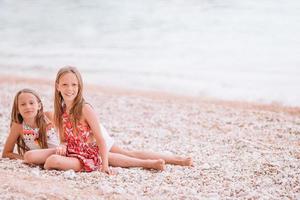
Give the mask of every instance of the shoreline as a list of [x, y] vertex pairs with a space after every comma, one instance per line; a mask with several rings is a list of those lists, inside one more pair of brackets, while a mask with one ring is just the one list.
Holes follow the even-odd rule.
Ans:
[[[286, 106], [279, 103], [263, 103], [246, 101], [236, 100], [224, 100], [210, 97], [190, 96], [191, 95], [176, 94], [169, 92], [161, 91], [141, 90], [126, 88], [110, 86], [103, 86], [91, 84], [86, 84], [85, 87], [88, 90], [92, 92], [99, 92], [103, 93], [107, 95], [116, 95], [120, 96], [124, 95], [129, 96], [141, 96], [157, 100], [161, 99], [168, 100], [172, 100], [176, 99], [178, 101], [197, 102], [201, 101], [218, 105], [227, 106], [234, 108], [243, 109], [249, 109], [262, 110], [274, 112], [280, 112], [287, 113], [293, 115], [300, 115], [300, 106]], [[26, 78], [17, 76], [9, 77], [4, 77], [0, 75], [0, 83], [20, 83], [37, 84], [41, 84], [51, 86], [53, 86], [55, 80], [45, 80], [38, 78]]]

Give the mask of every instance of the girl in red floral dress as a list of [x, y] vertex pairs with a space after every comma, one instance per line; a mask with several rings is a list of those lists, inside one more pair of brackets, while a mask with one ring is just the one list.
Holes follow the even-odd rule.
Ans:
[[98, 169], [101, 163], [101, 161], [99, 158], [98, 152], [99, 150], [97, 144], [94, 142], [89, 143], [88, 141], [91, 133], [91, 130], [89, 126], [84, 126], [80, 123], [78, 124], [77, 129], [77, 134], [78, 135], [74, 134], [73, 129], [72, 122], [69, 115], [65, 112], [62, 117], [63, 121], [63, 130], [65, 134], [65, 138], [67, 143], [67, 147], [66, 156], [78, 158], [82, 165], [82, 171], [88, 171], [86, 172], [92, 171]]
[[45, 169], [54, 169], [67, 170], [72, 169], [75, 171], [83, 171], [90, 172], [98, 169], [105, 173], [112, 174], [111, 170], [108, 166], [108, 153], [105, 141], [101, 132], [99, 124], [95, 113], [90, 105], [86, 103], [82, 95], [82, 86], [83, 86], [81, 77], [78, 71], [74, 68], [62, 68], [58, 73], [56, 81], [55, 90], [54, 113], [54, 122], [59, 132], [61, 144], [57, 149], [56, 154], [50, 156], [46, 161], [44, 165]]
[[56, 154], [49, 157], [44, 165], [45, 169], [52, 169], [67, 170], [72, 169], [75, 171], [88, 171], [100, 170], [108, 174], [113, 174], [108, 165], [119, 167], [141, 167], [151, 169], [164, 170], [165, 163], [186, 166], [192, 166], [192, 159], [188, 157], [187, 158], [171, 155], [147, 151], [132, 151], [123, 149], [113, 144], [113, 140], [108, 136], [106, 130], [99, 123], [96, 115], [92, 107], [86, 103], [82, 95], [83, 89], [83, 84], [81, 76], [76, 68], [67, 66], [60, 69], [57, 75], [55, 85], [54, 116], [54, 122], [59, 131], [60, 135], [61, 144], [57, 149]]

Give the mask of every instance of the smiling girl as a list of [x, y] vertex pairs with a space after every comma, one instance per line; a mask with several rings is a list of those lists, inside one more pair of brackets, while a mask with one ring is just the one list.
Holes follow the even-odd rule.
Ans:
[[55, 83], [54, 122], [59, 131], [60, 135], [61, 144], [57, 149], [56, 155], [51, 155], [47, 160], [44, 167], [47, 169], [54, 169], [67, 170], [72, 169], [76, 171], [89, 171], [100, 170], [105, 173], [112, 174], [111, 169], [107, 166], [122, 167], [141, 167], [149, 169], [165, 170], [165, 163], [186, 166], [191, 166], [193, 162], [191, 157], [183, 157], [158, 153], [157, 152], [133, 150], [126, 150], [116, 145], [111, 137], [107, 134], [106, 130], [99, 122], [96, 114], [92, 106], [85, 101], [83, 97], [83, 84], [81, 76], [76, 68], [67, 66], [60, 69], [57, 74]]
[[[43, 105], [40, 98], [36, 92], [30, 89], [23, 89], [16, 93], [14, 100], [11, 115], [10, 131], [4, 146], [2, 157], [6, 158], [17, 159], [24, 159], [25, 163], [38, 164], [43, 164], [48, 157], [55, 152], [55, 148], [59, 143], [57, 135], [53, 125], [51, 122], [52, 117], [50, 112], [43, 112]], [[13, 152], [16, 143], [17, 145], [18, 154]]]

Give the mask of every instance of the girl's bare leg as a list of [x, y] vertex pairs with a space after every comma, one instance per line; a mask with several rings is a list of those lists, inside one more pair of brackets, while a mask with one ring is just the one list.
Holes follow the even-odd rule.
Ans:
[[45, 163], [44, 166], [44, 168], [48, 170], [52, 169], [63, 170], [69, 170], [71, 169], [77, 172], [78, 170], [79, 172], [82, 168], [82, 165], [78, 159], [76, 158], [63, 156], [54, 154], [49, 157], [48, 158]]
[[148, 151], [128, 150], [122, 149], [122, 148], [115, 145], [113, 145], [110, 151], [111, 152], [113, 153], [117, 153], [121, 154], [135, 158], [142, 159], [146, 160], [147, 159], [157, 160], [160, 159], [164, 160], [167, 164], [171, 164], [185, 166], [192, 166], [193, 164], [192, 158], [189, 157], [185, 158], [173, 155], [163, 154], [155, 152]]
[[140, 167], [148, 169], [154, 169], [163, 171], [165, 168], [165, 161], [161, 159], [151, 160], [145, 160], [132, 157], [125, 155], [122, 154], [109, 152], [108, 157], [109, 165], [116, 167], [126, 167], [124, 168], [133, 167]]
[[55, 154], [55, 148], [51, 148], [53, 149], [40, 149], [27, 151], [24, 155], [24, 162], [29, 164], [33, 164], [37, 165], [44, 164], [46, 160], [50, 155]]

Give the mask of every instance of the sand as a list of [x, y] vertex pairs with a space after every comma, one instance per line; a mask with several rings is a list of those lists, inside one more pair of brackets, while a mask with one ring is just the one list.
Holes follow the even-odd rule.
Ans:
[[[186, 167], [167, 165], [163, 172], [138, 168], [114, 168], [119, 173], [114, 176], [108, 176], [99, 172], [81, 173], [42, 170], [38, 167], [28, 166], [17, 160], [0, 159], [0, 199], [300, 199], [300, 108], [284, 107], [277, 104], [267, 105], [245, 102], [233, 102], [203, 98], [187, 97], [156, 92], [136, 91], [110, 87], [88, 86], [85, 93], [87, 101], [91, 103], [95, 109], [101, 122], [113, 137], [119, 146], [130, 149], [142, 149], [193, 157], [194, 167]], [[20, 89], [27, 87], [34, 89], [40, 93], [47, 110], [52, 110], [53, 88], [53, 81], [0, 76], [0, 150], [1, 152], [8, 133], [11, 107], [14, 95]]]

